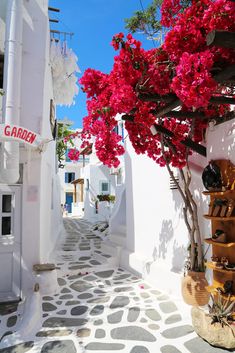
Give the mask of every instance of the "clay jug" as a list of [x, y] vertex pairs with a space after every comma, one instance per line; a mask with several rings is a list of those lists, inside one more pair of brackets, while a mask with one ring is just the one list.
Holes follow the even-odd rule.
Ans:
[[187, 275], [182, 279], [182, 295], [185, 302], [186, 303], [193, 306], [201, 306], [206, 305], [209, 301], [210, 294], [209, 293], [206, 288], [208, 285], [208, 283], [205, 277], [205, 272], [199, 272], [189, 271]]

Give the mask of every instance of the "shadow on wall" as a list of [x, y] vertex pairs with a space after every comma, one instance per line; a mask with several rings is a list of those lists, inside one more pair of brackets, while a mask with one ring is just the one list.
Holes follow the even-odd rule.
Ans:
[[174, 240], [173, 249], [172, 266], [171, 271], [177, 273], [182, 273], [182, 270], [184, 266], [185, 260], [187, 256], [187, 249], [185, 246], [181, 245], [180, 246], [178, 245], [176, 240]]
[[154, 247], [152, 255], [152, 261], [150, 261], [146, 263], [145, 264], [144, 272], [147, 274], [151, 273], [150, 272], [152, 263], [161, 258], [162, 259], [166, 259], [169, 244], [174, 236], [174, 232], [172, 220], [163, 220], [161, 230], [159, 234], [159, 245]]
[[165, 259], [167, 254], [167, 250], [169, 242], [170, 242], [174, 235], [174, 231], [173, 227], [172, 220], [163, 220], [162, 225], [162, 227], [159, 236], [159, 241], [158, 252], [155, 246], [153, 253], [153, 258], [155, 261], [158, 257], [159, 258]]
[[215, 126], [210, 130], [208, 130], [207, 141], [208, 139], [208, 148], [209, 160], [213, 158], [214, 159], [230, 159], [233, 163], [235, 162], [234, 158], [235, 140], [234, 138], [235, 134], [235, 124], [234, 120], [232, 120], [219, 125]]

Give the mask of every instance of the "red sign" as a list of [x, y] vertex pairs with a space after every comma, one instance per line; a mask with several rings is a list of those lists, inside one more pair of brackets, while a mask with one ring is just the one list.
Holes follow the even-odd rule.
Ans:
[[36, 147], [40, 145], [43, 141], [40, 135], [37, 134], [25, 128], [14, 125], [4, 124], [0, 124], [0, 140], [15, 140], [24, 142], [32, 146]]
[[29, 131], [20, 127], [13, 126], [11, 127], [10, 125], [6, 125], [4, 129], [4, 135], [14, 137], [25, 141], [31, 144], [33, 144], [33, 143], [36, 138], [36, 134]]

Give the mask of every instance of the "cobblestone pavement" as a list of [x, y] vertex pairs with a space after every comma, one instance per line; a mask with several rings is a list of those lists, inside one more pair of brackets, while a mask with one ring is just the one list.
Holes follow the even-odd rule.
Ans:
[[[114, 351], [128, 353], [220, 353], [228, 351], [213, 347], [195, 335], [189, 319], [185, 319], [174, 301], [165, 294], [154, 288], [124, 269], [111, 266], [111, 255], [103, 253], [100, 249], [102, 240], [91, 230], [91, 225], [83, 219], [78, 220], [66, 218], [64, 222], [67, 235], [59, 244], [56, 253], [56, 257], [59, 289], [57, 293], [40, 297], [39, 304], [40, 319], [34, 320], [33, 307], [31, 311], [32, 317], [23, 317], [26, 312], [31, 313], [22, 305], [14, 304], [0, 307], [0, 318], [1, 322], [0, 337], [0, 353], [71, 353], [90, 352], [109, 353]], [[21, 324], [21, 320], [28, 322], [26, 326]], [[41, 293], [35, 293], [38, 297]]]

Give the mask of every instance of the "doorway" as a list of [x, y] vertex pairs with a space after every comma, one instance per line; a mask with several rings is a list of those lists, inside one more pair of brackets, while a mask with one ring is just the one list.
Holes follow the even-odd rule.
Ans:
[[0, 302], [5, 302], [20, 299], [21, 291], [21, 185], [16, 186], [0, 185], [0, 269], [1, 267], [0, 276]]
[[67, 192], [66, 195], [66, 199], [65, 204], [66, 202], [66, 208], [69, 214], [70, 213], [72, 212], [73, 194], [74, 193]]

